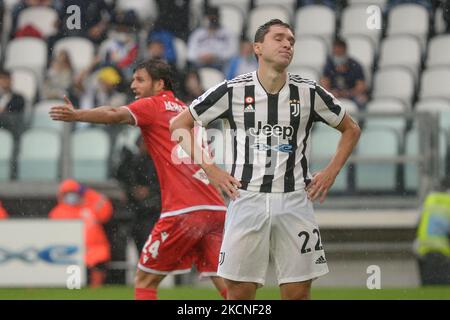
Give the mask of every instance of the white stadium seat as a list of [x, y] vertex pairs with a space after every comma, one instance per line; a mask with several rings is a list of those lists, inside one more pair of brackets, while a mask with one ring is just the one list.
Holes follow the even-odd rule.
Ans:
[[11, 70], [12, 85], [13, 91], [14, 91], [20, 94], [24, 97], [28, 104], [34, 103], [36, 97], [38, 86], [37, 80], [35, 74], [31, 71], [27, 69], [17, 68]]
[[290, 11], [294, 11], [294, 8], [295, 10], [297, 0], [253, 0], [254, 6], [256, 7], [264, 5], [277, 5], [282, 6], [288, 10]]
[[397, 36], [392, 36], [384, 39], [381, 44], [380, 55], [378, 66], [382, 68], [386, 67], [401, 66], [405, 67], [412, 71], [417, 81], [421, 60], [421, 53], [422, 53], [419, 41], [416, 38], [409, 35], [401, 35]]
[[352, 100], [343, 98], [339, 98], [338, 101], [339, 101], [341, 106], [346, 110], [346, 113], [351, 114], [356, 114], [360, 111], [357, 104]]
[[443, 13], [443, 9], [441, 8], [437, 8], [435, 14], [435, 20], [434, 29], [436, 34], [440, 34], [445, 32], [446, 28], [446, 23], [444, 19]]
[[129, 10], [133, 10], [138, 15], [140, 22], [145, 22], [149, 20], [154, 21], [158, 16], [158, 7], [155, 0], [117, 0], [117, 8], [124, 11]]
[[[320, 123], [314, 125], [314, 129], [311, 134], [311, 160], [310, 162], [311, 166], [310, 170], [312, 174], [324, 169], [328, 164], [335, 152], [342, 134], [338, 130], [329, 127]], [[348, 165], [346, 165], [340, 171], [330, 191], [346, 191], [348, 188]]]
[[67, 51], [73, 68], [74, 68], [75, 72], [78, 72], [88, 67], [92, 64], [95, 54], [95, 46], [91, 41], [86, 38], [78, 37], [68, 37], [60, 39], [56, 42], [54, 47], [53, 54], [54, 56], [63, 50]]
[[327, 56], [327, 47], [324, 40], [321, 39], [321, 38], [309, 36], [305, 37], [297, 38], [295, 43], [294, 50], [294, 56], [291, 63], [291, 67], [308, 67], [313, 69], [321, 75], [326, 62]]
[[335, 12], [330, 8], [323, 5], [310, 5], [297, 9], [295, 17], [295, 33], [296, 37], [307, 36], [317, 36], [323, 38], [326, 42], [328, 48], [331, 48], [332, 38], [334, 37], [335, 29]]
[[406, 106], [410, 107], [415, 90], [414, 80], [414, 76], [408, 69], [399, 67], [389, 67], [391, 68], [380, 69], [374, 74], [373, 93], [372, 92], [373, 98], [393, 98], [398, 99], [403, 102]]
[[[357, 191], [396, 191], [397, 164], [393, 163], [385, 163], [380, 161], [375, 163], [357, 163], [355, 169], [356, 178], [355, 185]], [[398, 135], [395, 131], [384, 128], [372, 128], [363, 130], [360, 139], [356, 148], [356, 153], [358, 156], [371, 157], [384, 157], [389, 158], [399, 156], [399, 148], [400, 144]]]
[[428, 98], [430, 99], [421, 100], [416, 103], [415, 108], [416, 112], [427, 112], [432, 113], [438, 115], [440, 128], [446, 130], [450, 130], [450, 100], [444, 99], [438, 99]]
[[350, 6], [357, 5], [367, 5], [365, 6], [374, 5], [378, 6], [382, 9], [384, 9], [386, 5], [388, 0], [347, 0], [347, 4]]
[[367, 25], [369, 16], [369, 14], [367, 11], [368, 5], [355, 5], [353, 6], [349, 6], [344, 9], [342, 13], [341, 23], [341, 27], [340, 36], [346, 38], [351, 35], [363, 35], [369, 37], [373, 43], [374, 47], [378, 47], [378, 45], [381, 33], [381, 28], [379, 29], [375, 28], [369, 29]]
[[59, 162], [61, 151], [61, 140], [58, 132], [50, 129], [29, 129], [21, 135], [20, 146], [20, 150], [18, 158], [18, 179], [24, 181], [54, 181], [58, 180], [59, 170]]
[[427, 69], [422, 73], [420, 94], [419, 95], [420, 99], [431, 98], [439, 98], [450, 99], [450, 92], [449, 88], [450, 80], [450, 68], [436, 67], [435, 68]]
[[207, 89], [212, 87], [216, 85], [225, 80], [225, 78], [224, 74], [220, 71], [216, 69], [212, 68], [204, 67], [205, 68], [200, 68], [199, 67], [198, 72], [202, 86], [203, 88]]
[[9, 70], [22, 67], [30, 69], [34, 72], [38, 79], [42, 79], [42, 76], [47, 64], [47, 45], [43, 40], [36, 38], [25, 37], [23, 38], [17, 38], [10, 41], [6, 49], [5, 64], [5, 68], [9, 69]]
[[411, 3], [412, 4], [401, 4], [393, 7], [388, 14], [388, 19], [387, 36], [400, 35], [412, 35], [416, 37], [420, 40], [421, 46], [424, 50], [429, 28], [429, 14], [426, 8], [420, 5]]
[[446, 34], [447, 35], [442, 35], [431, 38], [429, 44], [426, 63], [426, 67], [428, 68], [436, 66], [443, 66], [450, 67], [450, 35]]
[[183, 70], [186, 65], [187, 61], [187, 54], [188, 48], [187, 50], [187, 45], [184, 40], [180, 39], [181, 38], [174, 37], [174, 45], [176, 53], [176, 61], [177, 67], [179, 70]]
[[375, 114], [379, 113], [388, 114], [392, 113], [397, 115], [383, 115], [370, 117], [366, 119], [365, 124], [365, 128], [389, 128], [393, 129], [400, 134], [403, 134], [406, 128], [406, 120], [403, 116], [404, 113], [408, 112], [409, 108], [403, 103], [396, 99], [382, 98], [378, 98], [380, 99], [375, 99], [368, 102], [366, 109], [369, 114]]
[[37, 29], [38, 29], [43, 36], [46, 37], [56, 34], [57, 30], [56, 27], [56, 23], [58, 19], [58, 14], [56, 10], [52, 8], [44, 6], [38, 6], [34, 7], [30, 7], [25, 9], [19, 14], [18, 18], [17, 29], [19, 29], [28, 25], [33, 25]]
[[64, 122], [52, 120], [49, 115], [50, 108], [59, 105], [63, 105], [66, 103], [62, 100], [43, 100], [35, 104], [32, 111], [31, 120], [31, 128], [49, 128], [54, 130], [57, 132], [62, 132], [64, 126]]
[[13, 145], [14, 143], [12, 134], [8, 130], [0, 128], [0, 146], [1, 144], [0, 153], [0, 181], [7, 181], [10, 179], [11, 171], [11, 162], [13, 154]]
[[248, 16], [247, 35], [247, 39], [254, 39], [255, 33], [259, 26], [265, 23], [271, 19], [279, 19], [286, 23], [290, 23], [290, 12], [282, 6], [266, 5], [262, 5], [251, 10]]
[[75, 179], [82, 181], [102, 181], [107, 180], [108, 172], [108, 159], [110, 152], [110, 139], [108, 135], [104, 130], [97, 128], [77, 129], [72, 135], [71, 153], [72, 157], [72, 174]]
[[219, 8], [220, 22], [223, 27], [229, 31], [233, 32], [235, 35], [239, 36], [243, 33], [244, 17], [242, 11], [238, 7], [230, 5], [221, 5]]

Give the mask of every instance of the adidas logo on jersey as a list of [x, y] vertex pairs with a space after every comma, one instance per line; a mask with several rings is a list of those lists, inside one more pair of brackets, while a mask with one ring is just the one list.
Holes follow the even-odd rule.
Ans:
[[315, 264], [323, 264], [327, 262], [323, 256], [321, 255], [315, 262]]
[[250, 105], [246, 105], [244, 109], [244, 112], [255, 112], [254, 105], [252, 104], [248, 104]]

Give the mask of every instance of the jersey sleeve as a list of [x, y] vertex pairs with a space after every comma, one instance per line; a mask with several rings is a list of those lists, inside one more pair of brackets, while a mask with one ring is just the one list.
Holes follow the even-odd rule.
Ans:
[[228, 86], [226, 81], [225, 81], [213, 87], [207, 91], [201, 96], [194, 100], [189, 107], [190, 112], [195, 120], [203, 126], [207, 126], [210, 122], [219, 118], [224, 118], [228, 111], [229, 107]]
[[136, 101], [124, 107], [130, 112], [133, 117], [135, 121], [135, 125], [140, 127], [147, 126], [151, 125], [155, 121], [157, 114], [156, 105], [153, 98], [144, 98]]
[[321, 121], [333, 127], [337, 127], [343, 119], [345, 114], [345, 110], [342, 106], [340, 102], [329, 92], [319, 85], [316, 85], [315, 90], [315, 96], [313, 109], [314, 115], [314, 121]]

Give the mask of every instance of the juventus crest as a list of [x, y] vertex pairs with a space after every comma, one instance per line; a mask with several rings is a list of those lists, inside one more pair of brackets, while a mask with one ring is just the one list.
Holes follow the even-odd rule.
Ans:
[[289, 100], [290, 108], [291, 108], [291, 112], [292, 116], [296, 117], [299, 116], [300, 112], [300, 101], [295, 99], [293, 100]]

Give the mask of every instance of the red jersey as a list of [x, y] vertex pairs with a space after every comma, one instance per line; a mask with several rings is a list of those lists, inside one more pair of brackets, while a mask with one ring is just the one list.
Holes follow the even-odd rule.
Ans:
[[181, 100], [177, 99], [171, 91], [162, 91], [158, 95], [137, 100], [126, 107], [134, 118], [136, 126], [140, 128], [148, 151], [154, 162], [160, 183], [162, 202], [161, 218], [201, 210], [225, 211], [226, 207], [222, 198], [217, 191], [209, 182], [205, 173], [201, 167], [195, 164], [183, 162], [183, 157], [190, 157], [181, 150], [177, 142], [172, 140], [169, 125], [171, 119], [187, 107]]

